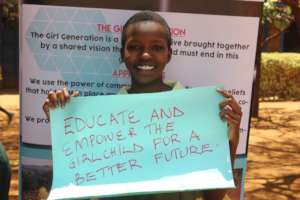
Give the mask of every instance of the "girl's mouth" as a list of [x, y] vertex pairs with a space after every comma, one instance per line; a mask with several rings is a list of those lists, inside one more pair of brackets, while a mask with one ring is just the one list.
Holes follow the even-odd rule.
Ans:
[[139, 65], [135, 68], [139, 69], [137, 70], [150, 71], [154, 69], [155, 67], [151, 65]]

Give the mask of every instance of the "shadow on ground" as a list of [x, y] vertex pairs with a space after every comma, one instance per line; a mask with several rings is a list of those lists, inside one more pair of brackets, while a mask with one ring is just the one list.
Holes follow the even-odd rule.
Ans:
[[272, 199], [277, 200], [296, 200], [300, 199], [300, 116], [300, 102], [278, 102], [274, 103], [260, 103], [260, 118], [252, 120], [250, 135], [248, 159], [248, 167], [246, 181], [246, 191], [245, 200], [251, 200], [257, 199], [262, 200], [268, 200]]

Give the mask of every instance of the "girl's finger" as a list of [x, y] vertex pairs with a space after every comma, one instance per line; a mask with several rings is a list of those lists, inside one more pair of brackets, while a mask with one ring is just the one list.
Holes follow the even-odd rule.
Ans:
[[43, 110], [45, 114], [48, 119], [50, 118], [49, 112], [50, 108], [50, 103], [49, 99], [46, 99], [45, 103], [43, 105]]
[[240, 122], [241, 118], [241, 114], [233, 112], [232, 110], [226, 109], [224, 111], [225, 115], [228, 115], [235, 120], [239, 122]]
[[234, 118], [228, 114], [225, 114], [225, 117], [227, 121], [229, 124], [229, 126], [238, 126], [239, 124], [239, 120]]
[[222, 95], [227, 98], [230, 98], [232, 95], [227, 92], [223, 89], [218, 88], [217, 91], [218, 92]]
[[58, 90], [56, 93], [56, 94], [58, 101], [59, 102], [61, 107], [64, 107], [65, 105], [65, 100], [66, 102], [65, 98], [64, 93], [62, 90]]
[[48, 95], [48, 98], [51, 104], [55, 106], [54, 107], [58, 106], [59, 102], [58, 104], [58, 100], [55, 92], [54, 91], [50, 91]]
[[68, 88], [63, 88], [63, 93], [65, 98], [65, 102], [69, 102], [70, 100], [70, 95], [67, 89]]
[[239, 114], [242, 114], [241, 108], [240, 106], [233, 97], [232, 98], [228, 98], [224, 100], [220, 103], [220, 108], [223, 109], [227, 106], [228, 106], [232, 109], [231, 110]]
[[75, 97], [80, 96], [80, 93], [77, 91], [76, 91], [72, 93], [71, 96], [71, 97]]

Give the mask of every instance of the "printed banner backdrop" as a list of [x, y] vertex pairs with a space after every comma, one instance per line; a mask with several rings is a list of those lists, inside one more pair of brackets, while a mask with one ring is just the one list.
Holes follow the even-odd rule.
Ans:
[[[129, 84], [128, 73], [119, 56], [121, 28], [126, 19], [137, 11], [59, 7], [23, 5], [21, 65], [23, 69], [22, 78], [22, 142], [32, 144], [47, 145], [51, 144], [49, 128], [49, 122], [46, 118], [41, 108], [49, 90], [60, 89], [67, 86], [71, 91], [79, 90], [82, 96], [92, 96], [104, 94], [115, 94], [124, 84]], [[204, 86], [216, 84], [223, 84], [228, 91], [234, 95], [242, 107], [243, 113], [240, 141], [238, 149], [238, 154], [244, 154], [246, 151], [251, 94], [254, 70], [255, 53], [259, 18], [176, 13], [165, 13], [159, 13], [164, 16], [172, 28], [173, 44], [173, 57], [166, 70], [165, 79], [178, 80], [187, 87]], [[197, 21], [204, 28], [195, 28], [193, 21]]]
[[[234, 187], [227, 132], [227, 125], [219, 116], [219, 104], [223, 98], [216, 90], [216, 87], [202, 87], [197, 88], [159, 93], [127, 95], [114, 95], [90, 97], [78, 97], [74, 99], [62, 109], [51, 111], [51, 122], [53, 165], [53, 181], [49, 199], [57, 199], [125, 195], [178, 191], [224, 188]], [[106, 102], [106, 107], [99, 107], [99, 102]]]

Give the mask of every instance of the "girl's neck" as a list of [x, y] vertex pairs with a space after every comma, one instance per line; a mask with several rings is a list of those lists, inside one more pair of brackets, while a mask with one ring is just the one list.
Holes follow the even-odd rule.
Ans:
[[165, 91], [172, 90], [172, 87], [171, 87], [167, 85], [161, 80], [155, 81], [148, 84], [143, 84], [135, 82], [137, 81], [132, 80], [132, 84], [131, 87], [128, 91], [128, 93], [147, 93], [160, 92]]

